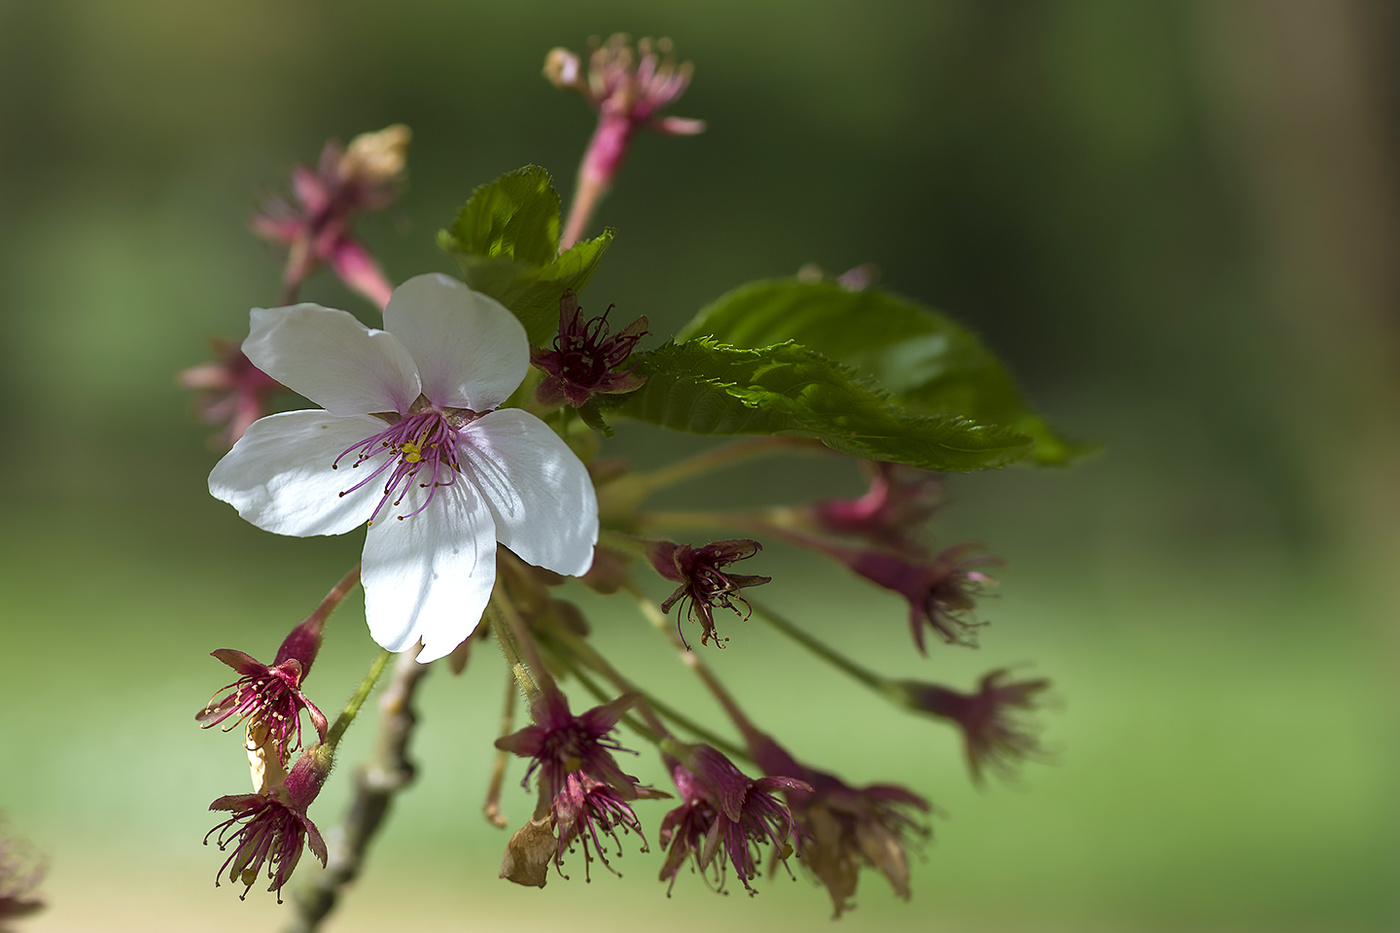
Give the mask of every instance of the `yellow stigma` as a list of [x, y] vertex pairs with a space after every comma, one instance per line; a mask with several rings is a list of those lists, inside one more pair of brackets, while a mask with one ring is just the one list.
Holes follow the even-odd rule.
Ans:
[[422, 461], [422, 446], [421, 442], [408, 441], [398, 445], [402, 453], [404, 460], [410, 463], [416, 463]]

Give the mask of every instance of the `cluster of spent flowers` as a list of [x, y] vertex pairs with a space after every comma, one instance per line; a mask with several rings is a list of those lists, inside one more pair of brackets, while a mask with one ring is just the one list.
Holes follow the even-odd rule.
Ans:
[[[306, 848], [325, 865], [326, 839], [307, 813], [332, 771], [338, 744], [395, 653], [402, 653], [383, 713], [376, 771], [398, 775], [375, 789], [362, 779], [342, 828], [346, 860], [361, 858], [393, 792], [413, 775], [403, 755], [413, 724], [412, 683], [441, 658], [461, 674], [472, 642], [493, 639], [528, 706], [531, 724], [515, 727], [515, 692], [504, 709], [485, 813], [503, 828], [502, 780], [511, 754], [527, 761], [522, 784], [534, 788], [534, 807], [507, 843], [500, 877], [541, 888], [581, 848], [585, 878], [596, 861], [614, 874], [629, 834], [648, 852], [644, 801], [676, 798], [658, 823], [659, 877], [669, 892], [687, 866], [718, 891], [733, 877], [752, 894], [767, 852], [786, 866], [793, 857], [829, 892], [837, 916], [851, 906], [861, 868], [875, 868], [903, 899], [911, 892], [908, 850], [928, 838], [932, 803], [914, 791], [888, 783], [857, 786], [796, 758], [756, 725], [685, 635], [696, 625], [701, 648], [730, 642], [716, 631], [715, 609], [761, 620], [907, 710], [951, 722], [961, 731], [974, 779], [991, 770], [1010, 777], [1019, 761], [1043, 754], [1033, 726], [1025, 720], [1049, 684], [993, 670], [972, 695], [944, 685], [894, 679], [866, 669], [750, 595], [771, 576], [733, 570], [761, 553], [760, 537], [791, 543], [907, 600], [914, 649], [927, 655], [926, 629], [948, 645], [974, 645], [976, 600], [992, 581], [981, 569], [1000, 561], [971, 543], [933, 548], [927, 529], [942, 500], [941, 476], [895, 463], [860, 461], [870, 485], [858, 496], [727, 512], [665, 513], [647, 507], [652, 492], [715, 468], [770, 452], [825, 450], [810, 439], [779, 434], [742, 440], [648, 472], [603, 457], [599, 415], [648, 385], [645, 316], [613, 332], [607, 315], [587, 316], [571, 281], [548, 279], [559, 308], [557, 332], [494, 296], [444, 274], [417, 275], [391, 289], [350, 227], [356, 213], [386, 206], [403, 175], [407, 129], [394, 127], [342, 147], [329, 143], [317, 168], [294, 171], [295, 204], [277, 201], [257, 217], [254, 229], [288, 247], [283, 306], [252, 309], [247, 339], [184, 377], [189, 386], [224, 393], [205, 412], [228, 417], [230, 448], [209, 474], [209, 491], [264, 531], [302, 537], [366, 530], [362, 558], [289, 633], [269, 664], [230, 647], [212, 653], [238, 674], [195, 717], [204, 727], [242, 728], [253, 788], [210, 804], [229, 816], [206, 835], [228, 854], [218, 874], [248, 891], [263, 877], [279, 900]], [[702, 125], [656, 114], [685, 90], [691, 68], [674, 64], [667, 45], [632, 47], [616, 36], [593, 51], [588, 68], [562, 49], [551, 52], [547, 70], [556, 84], [576, 89], [599, 111], [599, 127], [581, 169], [580, 189], [609, 185], [636, 129], [697, 133]], [[669, 644], [726, 713], [737, 739], [715, 732], [637, 682], [603, 655], [568, 586], [623, 599]], [[363, 589], [369, 636], [382, 648], [353, 697], [331, 720], [305, 690], [331, 614], [357, 586]], [[381, 326], [291, 296], [318, 266], [328, 266], [382, 309]], [[621, 768], [622, 726], [655, 748], [674, 790], [650, 787]], [[730, 527], [754, 536], [716, 540], [657, 538], [654, 529]], [[268, 414], [269, 397], [284, 386], [320, 407]], [[561, 250], [585, 228], [596, 200], [576, 196]], [[348, 869], [312, 878], [323, 894], [296, 902], [331, 904]], [[576, 701], [581, 691], [599, 701], [582, 714]], [[647, 591], [658, 586], [674, 590], [658, 602]]]

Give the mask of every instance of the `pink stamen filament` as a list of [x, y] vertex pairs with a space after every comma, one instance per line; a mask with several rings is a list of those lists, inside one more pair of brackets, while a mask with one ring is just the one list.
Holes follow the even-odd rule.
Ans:
[[355, 452], [352, 470], [385, 452], [389, 455], [364, 479], [340, 493], [342, 497], [371, 483], [392, 467], [384, 486], [384, 493], [370, 518], [371, 524], [388, 503], [399, 506], [422, 470], [428, 470], [427, 480], [417, 485], [428, 490], [427, 498], [416, 510], [397, 517], [401, 520], [419, 514], [427, 508], [439, 487], [453, 485], [460, 470], [456, 431], [442, 411], [431, 409], [406, 416], [383, 431], [346, 449], [333, 462], [332, 469], [338, 468], [340, 461]]

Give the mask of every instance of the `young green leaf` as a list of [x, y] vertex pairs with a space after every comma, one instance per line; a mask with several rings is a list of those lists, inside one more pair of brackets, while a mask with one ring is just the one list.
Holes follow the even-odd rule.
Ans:
[[680, 344], [670, 343], [642, 355], [638, 370], [649, 378], [640, 389], [609, 403], [611, 412], [676, 430], [711, 435], [774, 434], [816, 438], [835, 450], [868, 459], [900, 462], [938, 471], [968, 471], [1001, 467], [1028, 454], [1033, 440], [1013, 430], [985, 425], [961, 416], [916, 414], [894, 405], [880, 393], [863, 384], [853, 372], [817, 352], [791, 342], [758, 349], [741, 349], [702, 338]]
[[792, 340], [872, 378], [904, 408], [925, 414], [962, 416], [983, 424], [1003, 426], [1031, 437], [1036, 445], [1031, 458], [1042, 464], [1064, 464], [1092, 449], [1059, 436], [1028, 405], [1005, 366], [972, 332], [942, 314], [878, 290], [850, 291], [835, 283], [805, 283], [789, 279], [757, 281], [729, 292], [705, 308], [678, 334], [679, 341], [705, 334], [734, 346], [755, 348]]
[[583, 241], [559, 255], [560, 201], [547, 172], [537, 166], [526, 166], [477, 188], [450, 227], [439, 232], [438, 245], [457, 259], [467, 285], [499, 300], [522, 321], [532, 344], [543, 344], [556, 331], [560, 297], [567, 288], [580, 292], [590, 279], [612, 239], [613, 231], [607, 230], [597, 239]]

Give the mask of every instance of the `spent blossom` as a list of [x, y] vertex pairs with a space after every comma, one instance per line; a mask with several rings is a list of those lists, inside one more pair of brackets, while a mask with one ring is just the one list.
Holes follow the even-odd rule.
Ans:
[[645, 377], [630, 368], [616, 371], [630, 359], [636, 345], [647, 332], [648, 321], [645, 316], [638, 318], [615, 335], [611, 334], [607, 321], [612, 305], [599, 317], [585, 320], [575, 293], [567, 289], [561, 298], [559, 331], [552, 344], [553, 349], [531, 348], [531, 362], [547, 375], [537, 389], [536, 398], [540, 404], [551, 407], [566, 403], [574, 408], [583, 407], [595, 394], [618, 394], [632, 391], [645, 383]]
[[570, 712], [566, 696], [554, 688], [546, 688], [532, 706], [534, 724], [495, 741], [496, 747], [531, 760], [523, 783], [527, 784], [538, 770], [542, 799], [553, 802], [563, 791], [567, 775], [580, 771], [590, 775], [593, 780], [608, 784], [629, 800], [637, 799], [640, 786], [636, 778], [622, 772], [612, 753], [626, 750], [610, 736], [623, 715], [641, 696], [636, 693], [628, 693], [576, 716]]
[[283, 781], [259, 793], [223, 796], [211, 803], [210, 810], [229, 811], [234, 815], [205, 834], [205, 845], [214, 836], [221, 852], [232, 845], [234, 849], [219, 870], [216, 881], [226, 873], [230, 882], [246, 886], [241, 898], [245, 898], [265, 865], [270, 883], [267, 890], [276, 892], [280, 903], [282, 888], [290, 878], [306, 845], [325, 866], [327, 858], [326, 846], [318, 829], [307, 815], [307, 809], [319, 793], [331, 766], [331, 755], [325, 746], [318, 746], [302, 755]]
[[[678, 603], [678, 632], [680, 610], [686, 610], [692, 622], [698, 620], [702, 627], [702, 646], [712, 639], [721, 647], [727, 639], [717, 635], [714, 625], [713, 608], [724, 607], [746, 618], [752, 609], [740, 593], [743, 588], [771, 582], [771, 577], [751, 574], [736, 574], [723, 570], [730, 564], [751, 557], [762, 548], [758, 542], [748, 539], [734, 539], [715, 542], [699, 548], [665, 541], [657, 542], [650, 551], [650, 559], [654, 567], [663, 577], [680, 585], [661, 605], [662, 612], [667, 612]], [[744, 613], [733, 604], [736, 600], [745, 607]]]
[[993, 670], [982, 678], [975, 693], [965, 693], [937, 684], [904, 680], [894, 685], [909, 708], [956, 723], [963, 735], [966, 755], [974, 780], [982, 784], [989, 769], [1008, 779], [1014, 777], [1020, 761], [1045, 756], [1035, 729], [1019, 715], [1040, 707], [1040, 695], [1051, 687], [1050, 679], [1040, 678], [1012, 681], [1010, 669]]
[[342, 534], [368, 523], [362, 566], [367, 621], [374, 640], [391, 651], [403, 651], [421, 639], [423, 664], [449, 653], [477, 627], [495, 582], [497, 541], [527, 562], [569, 576], [589, 570], [598, 533], [596, 497], [585, 466], [554, 432], [532, 414], [500, 407], [524, 378], [528, 365], [528, 345], [522, 324], [499, 303], [442, 274], [411, 278], [395, 290], [384, 311], [385, 330], [368, 328], [349, 313], [306, 303], [276, 309], [254, 309], [244, 351], [253, 363], [324, 409], [278, 413], [257, 421], [210, 473], [210, 491], [264, 531], [296, 536]]
[[272, 396], [285, 390], [283, 386], [252, 364], [236, 341], [216, 337], [212, 342], [214, 359], [186, 370], [179, 375], [178, 381], [181, 388], [197, 390], [200, 394], [196, 405], [202, 421], [212, 425], [224, 425], [223, 431], [211, 440], [211, 445], [225, 451], [236, 442], [253, 422], [268, 413]]
[[291, 751], [302, 746], [301, 712], [306, 710], [322, 742], [326, 739], [327, 719], [301, 690], [301, 683], [308, 674], [320, 646], [324, 619], [313, 616], [293, 629], [281, 645], [271, 665], [265, 665], [246, 653], [235, 649], [219, 649], [210, 654], [239, 673], [239, 678], [219, 691], [233, 691], [219, 699], [217, 694], [195, 717], [205, 729], [225, 723], [225, 731], [246, 720], [260, 728], [250, 729], [250, 735], [260, 731], [284, 767]]
[[711, 746], [700, 744], [677, 748], [683, 758], [666, 755], [666, 761], [683, 803], [666, 815], [661, 825], [660, 842], [668, 850], [659, 878], [672, 884], [686, 861], [692, 858], [701, 876], [712, 877], [715, 888], [722, 891], [726, 865], [732, 865], [736, 876], [750, 894], [755, 893], [749, 881], [758, 875], [759, 846], [770, 842], [778, 859], [785, 860], [791, 854], [797, 829], [791, 812], [776, 795], [779, 791], [812, 791], [812, 787], [803, 781], [786, 776], [770, 776], [752, 780], [742, 773], [730, 760]]
[[969, 619], [984, 586], [996, 583], [994, 579], [977, 568], [1002, 563], [999, 558], [979, 551], [978, 545], [963, 544], [949, 547], [931, 558], [911, 560], [897, 554], [881, 550], [857, 550], [824, 546], [824, 551], [847, 565], [852, 571], [878, 585], [904, 596], [910, 605], [910, 626], [915, 643], [921, 654], [927, 654], [924, 629], [930, 627], [945, 643], [976, 647], [976, 629], [982, 624]]
[[290, 247], [283, 288], [291, 295], [321, 264], [329, 265], [346, 285], [383, 307], [388, 300], [392, 289], [367, 249], [351, 234], [354, 221], [361, 212], [382, 209], [393, 201], [401, 185], [411, 133], [407, 126], [396, 124], [376, 132], [361, 134], [346, 147], [333, 140], [325, 145], [316, 169], [299, 164], [292, 172], [293, 202], [273, 197], [250, 222], [255, 233]]
[[624, 796], [612, 785], [596, 780], [583, 770], [567, 774], [563, 790], [556, 799], [552, 810], [558, 835], [558, 846], [555, 857], [556, 869], [561, 871], [562, 856], [577, 843], [583, 848], [585, 860], [585, 879], [589, 879], [589, 869], [595, 855], [609, 871], [618, 874], [609, 861], [603, 837], [609, 837], [617, 848], [615, 856], [620, 857], [623, 853], [618, 831], [635, 833], [640, 839], [642, 853], [649, 851], [639, 820]]
[[[557, 688], [546, 687], [532, 706], [534, 724], [497, 740], [496, 747], [531, 759], [523, 784], [539, 772], [540, 811], [547, 810], [558, 836], [552, 859], [562, 874], [562, 856], [578, 842], [584, 850], [586, 877], [594, 855], [611, 871], [603, 837], [611, 837], [621, 854], [618, 830], [637, 833], [646, 852], [646, 844], [639, 820], [627, 802], [642, 798], [665, 796], [639, 784], [636, 778], [621, 771], [612, 753], [626, 750], [609, 737], [623, 713], [639, 699], [639, 694], [629, 693], [577, 716], [569, 712], [567, 700]], [[523, 871], [519, 883], [542, 885], [537, 872]], [[533, 861], [522, 857], [522, 865]]]
[[856, 789], [834, 775], [801, 764], [772, 738], [754, 729], [745, 729], [747, 744], [757, 763], [767, 775], [796, 778], [811, 786], [809, 790], [791, 789], [784, 792], [800, 831], [799, 852], [803, 863], [830, 892], [836, 918], [851, 906], [849, 900], [855, 894], [861, 864], [877, 868], [888, 880], [899, 898], [910, 899], [908, 847], [911, 836], [920, 841], [929, 838], [929, 829], [916, 814], [927, 813], [932, 809], [925, 798], [897, 785], [878, 784]]

